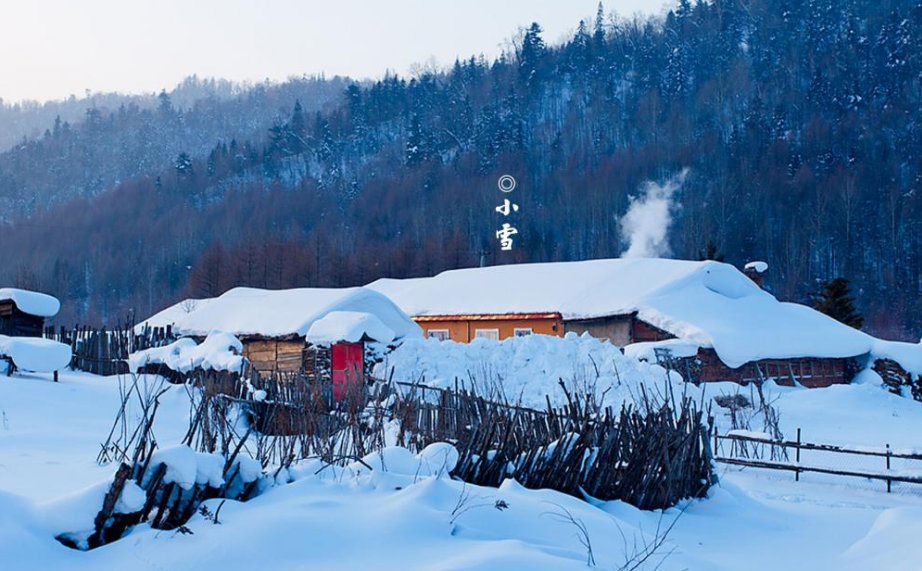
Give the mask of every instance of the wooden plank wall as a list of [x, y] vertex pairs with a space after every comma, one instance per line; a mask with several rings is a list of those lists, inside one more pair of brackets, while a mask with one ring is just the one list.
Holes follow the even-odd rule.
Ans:
[[243, 341], [244, 349], [243, 354], [251, 363], [253, 367], [262, 373], [281, 372], [299, 372], [302, 367], [305, 344], [303, 340], [258, 339]]
[[19, 310], [11, 300], [0, 301], [0, 334], [12, 336], [33, 337], [41, 337], [43, 332], [44, 322], [44, 318], [27, 314]]

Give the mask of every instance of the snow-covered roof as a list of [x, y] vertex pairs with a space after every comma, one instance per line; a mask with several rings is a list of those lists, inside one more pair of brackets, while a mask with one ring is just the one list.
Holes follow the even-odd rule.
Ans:
[[284, 337], [292, 335], [304, 337], [315, 322], [334, 312], [354, 312], [372, 315], [392, 332], [394, 340], [421, 334], [421, 330], [397, 305], [380, 293], [367, 288], [356, 287], [339, 289], [306, 288], [282, 290], [267, 290], [251, 288], [234, 288], [218, 297], [192, 303], [185, 301], [167, 308], [141, 324], [159, 326], [172, 325], [176, 335], [205, 336], [214, 329], [240, 336]]
[[803, 305], [780, 302], [732, 265], [711, 261], [700, 262], [662, 259], [631, 258], [552, 263], [508, 265], [447, 271], [433, 277], [404, 280], [382, 279], [366, 286], [388, 296], [411, 316], [459, 315], [491, 315], [517, 313], [559, 313], [565, 321], [636, 313], [640, 319], [680, 338], [715, 350], [723, 362], [732, 368], [754, 360], [770, 358], [818, 357], [831, 358], [859, 356], [871, 352], [878, 340]]
[[12, 300], [20, 311], [32, 315], [40, 317], [54, 317], [60, 310], [61, 304], [55, 297], [45, 294], [21, 289], [11, 288], [0, 288], [0, 301]]
[[333, 311], [312, 324], [306, 336], [306, 341], [314, 345], [323, 346], [328, 346], [340, 341], [357, 342], [367, 338], [377, 342], [388, 343], [394, 340], [394, 332], [377, 317], [371, 313], [347, 311]]
[[145, 327], [158, 328], [162, 328], [174, 325], [191, 312], [197, 309], [201, 309], [212, 300], [208, 298], [204, 299], [195, 299], [189, 298], [168, 307], [149, 318], [135, 327], [136, 331], [141, 332]]

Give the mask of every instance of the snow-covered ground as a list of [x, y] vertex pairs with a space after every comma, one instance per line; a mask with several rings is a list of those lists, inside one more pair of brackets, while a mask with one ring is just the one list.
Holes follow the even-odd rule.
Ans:
[[[596, 506], [555, 492], [526, 490], [509, 481], [500, 489], [476, 488], [440, 476], [421, 477], [395, 465], [389, 473], [363, 471], [358, 477], [328, 469], [315, 476], [316, 466], [303, 466], [295, 482], [275, 487], [248, 503], [226, 502], [216, 524], [199, 514], [187, 525], [192, 534], [137, 528], [123, 540], [88, 553], [62, 547], [52, 536], [85, 510], [86, 489], [110, 478], [115, 466], [98, 467], [94, 462], [119, 405], [117, 379], [65, 372], [58, 383], [40, 374], [0, 377], [0, 569], [6, 571], [60, 569], [128, 570], [241, 569], [503, 569], [586, 569], [587, 553], [574, 526], [561, 518], [564, 508], [585, 526], [597, 568], [618, 569], [642, 541], [652, 541], [657, 527], [676, 523], [660, 553], [645, 568], [652, 569], [666, 556], [660, 570], [727, 570], [876, 569], [916, 571], [922, 560], [922, 493], [888, 494], [838, 480], [830, 482], [807, 476], [797, 484], [790, 475], [721, 468], [722, 481], [707, 497], [664, 512], [643, 512], [617, 501]], [[768, 387], [786, 433], [799, 427], [816, 440], [863, 446], [919, 447], [922, 408], [921, 404], [889, 394], [871, 383], [811, 390]], [[186, 430], [189, 410], [185, 389], [172, 386], [163, 397], [155, 432], [161, 446], [176, 445]], [[736, 391], [731, 385], [710, 385], [709, 394]], [[470, 497], [459, 509], [459, 498]], [[218, 503], [207, 504], [213, 514]]]

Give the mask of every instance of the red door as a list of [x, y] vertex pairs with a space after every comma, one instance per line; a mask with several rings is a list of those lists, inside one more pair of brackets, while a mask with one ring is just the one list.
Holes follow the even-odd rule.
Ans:
[[340, 342], [332, 346], [332, 370], [333, 398], [337, 401], [354, 388], [360, 389], [364, 381], [364, 350], [363, 343]]

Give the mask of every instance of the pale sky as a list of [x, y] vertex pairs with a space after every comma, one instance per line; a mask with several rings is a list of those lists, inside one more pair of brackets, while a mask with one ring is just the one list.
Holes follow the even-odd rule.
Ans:
[[[443, 66], [452, 63], [456, 57], [482, 53], [489, 57], [498, 55], [504, 42], [520, 27], [537, 20], [545, 30], [545, 39], [552, 43], [574, 28], [580, 19], [593, 17], [599, 0], [351, 0], [347, 2], [309, 0], [0, 0], [0, 95], [7, 103], [27, 99], [45, 100], [84, 95], [87, 89], [97, 92], [117, 91], [137, 93], [170, 89], [186, 76], [215, 77], [241, 81], [278, 80], [303, 74], [347, 75], [357, 78], [378, 78], [388, 69], [405, 74], [414, 63], [423, 63], [433, 57]], [[665, 0], [607, 0], [605, 9], [626, 17], [638, 12], [661, 13]]]

